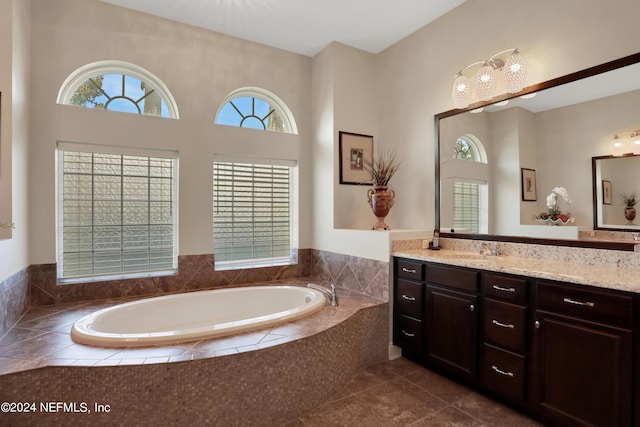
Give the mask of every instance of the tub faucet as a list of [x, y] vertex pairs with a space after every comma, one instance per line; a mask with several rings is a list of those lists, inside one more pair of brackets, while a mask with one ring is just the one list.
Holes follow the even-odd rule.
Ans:
[[321, 292], [325, 294], [326, 296], [330, 298], [330, 302], [331, 306], [337, 306], [338, 304], [338, 299], [335, 286], [334, 284], [330, 284], [330, 289], [328, 289], [322, 286], [315, 284], [311, 283], [307, 283], [307, 287]]

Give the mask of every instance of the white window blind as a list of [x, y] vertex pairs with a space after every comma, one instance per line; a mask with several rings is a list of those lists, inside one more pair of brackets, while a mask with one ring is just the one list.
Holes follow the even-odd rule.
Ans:
[[59, 143], [58, 148], [58, 275], [60, 281], [72, 281], [79, 278], [113, 278], [142, 276], [156, 274], [170, 274], [177, 270], [177, 156], [162, 157], [115, 153], [116, 149], [111, 146], [107, 153], [93, 152], [98, 146], [88, 146], [84, 152], [76, 150], [82, 145]]
[[454, 216], [453, 225], [454, 229], [468, 229], [475, 233], [479, 232], [480, 213], [479, 202], [479, 185], [475, 183], [463, 182], [454, 182]]
[[229, 266], [237, 265], [248, 266], [269, 265], [295, 262], [297, 250], [294, 246], [294, 232], [292, 224], [294, 202], [292, 199], [293, 167], [283, 165], [223, 162], [216, 161], [213, 168], [214, 182], [213, 194], [214, 214], [214, 249], [216, 266]]

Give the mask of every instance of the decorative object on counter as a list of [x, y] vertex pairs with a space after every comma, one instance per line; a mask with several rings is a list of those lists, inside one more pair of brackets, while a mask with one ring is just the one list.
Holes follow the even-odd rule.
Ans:
[[546, 202], [547, 210], [534, 217], [535, 220], [546, 225], [564, 225], [568, 223], [573, 223], [575, 220], [569, 212], [562, 213], [558, 203], [558, 195], [568, 204], [571, 204], [571, 199], [565, 187], [555, 187], [547, 197]]
[[365, 167], [365, 163], [371, 163], [373, 158], [373, 136], [347, 132], [339, 131], [339, 176], [340, 184], [363, 185], [370, 185], [371, 181], [369, 172]]
[[364, 168], [370, 175], [374, 188], [368, 190], [368, 202], [374, 214], [378, 220], [376, 224], [371, 228], [374, 230], [389, 230], [388, 226], [384, 221], [395, 201], [395, 192], [387, 187], [389, 182], [398, 169], [399, 163], [396, 159], [396, 153], [390, 149], [381, 153], [370, 162], [365, 160]]
[[620, 196], [625, 206], [624, 213], [625, 217], [628, 221], [626, 225], [635, 225], [634, 221], [636, 216], [636, 210], [635, 206], [637, 202], [635, 192], [628, 195], [624, 193], [619, 193]]
[[[459, 71], [455, 77], [452, 89], [452, 97], [455, 108], [466, 108], [471, 103], [472, 91], [472, 85], [470, 79], [463, 73], [476, 65], [481, 65], [475, 76], [475, 91], [479, 99], [485, 101], [489, 101], [494, 97], [498, 83], [498, 72], [502, 71], [505, 89], [510, 93], [516, 93], [521, 91], [525, 87], [527, 72], [526, 62], [523, 57], [519, 52], [517, 48], [512, 48], [497, 53], [484, 61], [479, 61], [468, 65]], [[498, 57], [508, 52], [512, 52], [507, 58], [503, 59]]]

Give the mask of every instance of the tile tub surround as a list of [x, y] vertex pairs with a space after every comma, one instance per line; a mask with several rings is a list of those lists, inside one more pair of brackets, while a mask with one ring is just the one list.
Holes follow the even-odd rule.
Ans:
[[178, 275], [168, 276], [98, 282], [58, 285], [56, 279], [56, 264], [48, 264], [32, 265], [29, 270], [29, 287], [31, 291], [31, 306], [40, 306], [81, 301], [138, 296], [146, 296], [241, 285], [252, 283], [313, 276], [319, 280], [336, 284], [338, 286], [378, 298], [388, 299], [389, 291], [389, 263], [311, 249], [300, 249], [298, 255], [298, 264], [293, 265], [220, 271], [214, 270], [214, 258], [213, 254], [179, 256]]
[[6, 333], [18, 322], [20, 318], [27, 309], [29, 304], [28, 269], [25, 269], [0, 282], [0, 338]]
[[0, 414], [0, 425], [85, 425], [92, 423], [119, 425], [159, 425], [194, 424], [273, 426], [297, 418], [330, 397], [363, 368], [387, 360], [388, 344], [388, 303], [339, 288], [340, 303], [338, 307], [326, 306], [321, 312], [296, 321], [257, 331], [223, 338], [141, 349], [108, 349], [83, 346], [70, 341], [68, 331], [72, 323], [87, 312], [122, 301], [105, 301], [86, 304], [70, 304], [32, 309], [12, 331], [0, 341], [0, 368], [6, 373], [0, 377], [0, 401], [75, 402], [101, 403], [111, 405], [109, 414], [43, 413], [15, 415]]

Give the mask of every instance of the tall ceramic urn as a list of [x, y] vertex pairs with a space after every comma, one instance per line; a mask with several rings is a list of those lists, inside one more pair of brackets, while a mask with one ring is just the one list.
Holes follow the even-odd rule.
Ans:
[[368, 202], [374, 214], [378, 220], [376, 224], [371, 228], [374, 230], [389, 230], [389, 228], [384, 221], [395, 201], [395, 194], [393, 190], [389, 190], [387, 186], [375, 186], [374, 188], [368, 190]]

